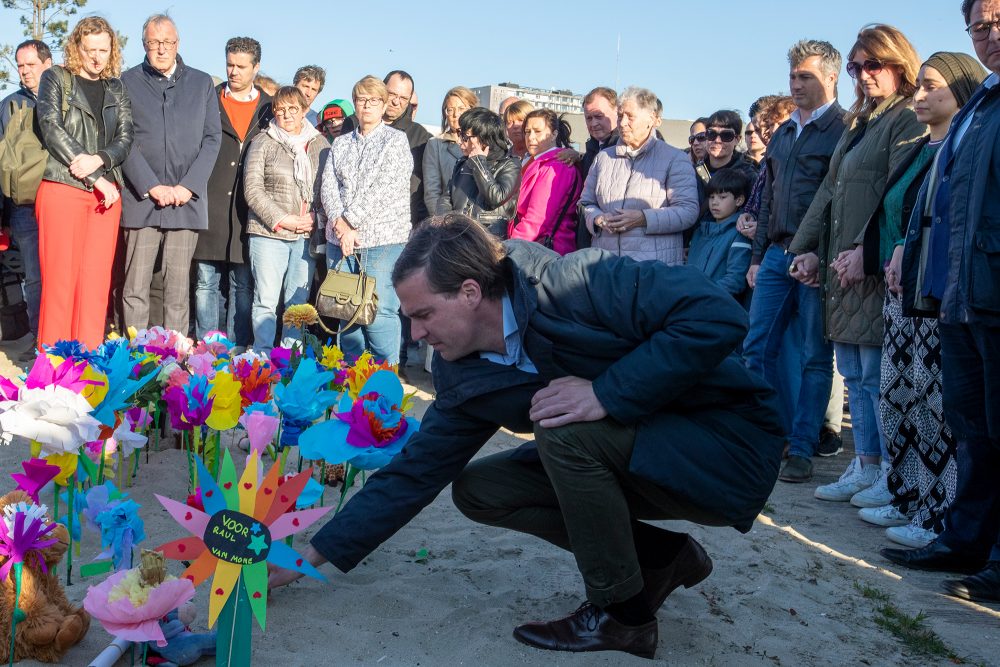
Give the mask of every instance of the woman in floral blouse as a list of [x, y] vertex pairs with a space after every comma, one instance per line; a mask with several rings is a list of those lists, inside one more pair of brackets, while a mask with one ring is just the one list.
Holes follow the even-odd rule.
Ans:
[[355, 84], [352, 95], [358, 123], [355, 130], [334, 140], [322, 179], [321, 198], [328, 220], [326, 229], [328, 266], [332, 268], [343, 262], [341, 269], [357, 272], [362, 268], [377, 281], [378, 311], [375, 321], [366, 326], [355, 325], [341, 334], [340, 343], [345, 353], [359, 355], [367, 348], [375, 357], [398, 364], [401, 330], [398, 313], [399, 303], [390, 279], [392, 269], [410, 233], [410, 176], [414, 165], [406, 134], [381, 122], [389, 96], [385, 84], [374, 76], [366, 76]]

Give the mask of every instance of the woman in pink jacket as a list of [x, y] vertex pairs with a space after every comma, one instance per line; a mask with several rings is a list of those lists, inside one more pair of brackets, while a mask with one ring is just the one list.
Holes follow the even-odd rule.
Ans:
[[508, 238], [539, 242], [563, 255], [576, 250], [576, 207], [583, 185], [583, 179], [574, 165], [568, 165], [558, 159], [559, 151], [570, 146], [570, 126], [550, 109], [537, 109], [526, 115], [523, 127], [524, 136], [529, 158], [522, 168], [520, 192], [515, 216], [508, 228]]

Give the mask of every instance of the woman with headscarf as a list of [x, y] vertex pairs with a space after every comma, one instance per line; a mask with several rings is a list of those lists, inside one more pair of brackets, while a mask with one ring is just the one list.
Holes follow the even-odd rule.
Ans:
[[[249, 211], [247, 230], [251, 270], [255, 286], [251, 315], [254, 337], [254, 348], [259, 352], [269, 352], [274, 346], [277, 326], [276, 312], [283, 293], [285, 308], [307, 302], [314, 265], [309, 254], [309, 240], [322, 215], [319, 198], [321, 160], [325, 160], [330, 144], [304, 117], [308, 108], [304, 95], [294, 86], [285, 86], [278, 90], [272, 100], [273, 117], [266, 131], [255, 137], [248, 152], [244, 178], [244, 189]], [[290, 345], [294, 340], [290, 332], [283, 332], [282, 345]]]
[[823, 294], [825, 337], [833, 342], [837, 366], [847, 386], [856, 455], [838, 481], [818, 487], [813, 495], [820, 500], [888, 504], [881, 478], [889, 472], [889, 458], [879, 416], [879, 389], [884, 323], [882, 312], [885, 296], [884, 281], [863, 272], [863, 229], [884, 198], [888, 176], [904, 163], [913, 145], [928, 131], [911, 109], [920, 61], [912, 45], [898, 29], [878, 23], [863, 27], [850, 53], [846, 71], [855, 81], [855, 101], [845, 118], [847, 126], [831, 157], [829, 170], [790, 244], [789, 251], [796, 255], [789, 272], [806, 285], [819, 285]]
[[[885, 489], [880, 495], [891, 499], [888, 504], [860, 509], [860, 518], [870, 523], [887, 527], [887, 538], [902, 545], [917, 548], [927, 545], [942, 531], [944, 514], [955, 495], [957, 473], [956, 442], [945, 420], [941, 400], [941, 353], [936, 309], [923, 307], [916, 289], [921, 266], [911, 258], [919, 254], [920, 228], [925, 224], [929, 227], [918, 192], [948, 132], [953, 117], [970, 98], [987, 71], [972, 57], [963, 53], [938, 52], [921, 66], [913, 99], [916, 118], [929, 126], [930, 133], [911, 147], [902, 161], [889, 177], [881, 207], [870, 218], [862, 239], [865, 275], [884, 276], [887, 288], [883, 310], [885, 326], [882, 348], [880, 411], [890, 462], [890, 473], [884, 477]], [[911, 256], [906, 277], [902, 275], [904, 241]]]

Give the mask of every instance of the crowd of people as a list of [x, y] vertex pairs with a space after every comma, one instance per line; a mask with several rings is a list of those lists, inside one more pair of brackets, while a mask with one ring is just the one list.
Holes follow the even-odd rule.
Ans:
[[[280, 308], [307, 302], [323, 272], [338, 267], [375, 276], [379, 311], [372, 322], [342, 331], [339, 342], [349, 355], [368, 350], [405, 370], [412, 341], [424, 339], [445, 362], [434, 383], [460, 382], [448, 364], [477, 349], [482, 359], [546, 377], [544, 362], [576, 368], [580, 359], [555, 353], [569, 338], [558, 304], [544, 304], [551, 359], [536, 358], [537, 340], [494, 352], [456, 344], [464, 317], [455, 310], [450, 330], [430, 313], [463, 307], [468, 280], [444, 287], [433, 282], [456, 267], [434, 269], [445, 246], [458, 253], [451, 263], [474, 267], [440, 219], [473, 224], [481, 257], [507, 252], [531, 285], [546, 284], [529, 268], [560, 255], [606, 303], [592, 305], [601, 325], [638, 316], [671, 320], [678, 344], [713, 346], [718, 373], [756, 398], [716, 419], [785, 449], [776, 478], [788, 484], [812, 481], [814, 456], [839, 455], [845, 386], [855, 451], [839, 480], [815, 487], [816, 499], [857, 505], [861, 520], [886, 528], [887, 539], [910, 549], [883, 548], [884, 558], [908, 567], [968, 574], [944, 584], [949, 595], [1000, 602], [1000, 425], [997, 400], [1000, 341], [1000, 99], [1000, 0], [963, 0], [961, 10], [975, 55], [940, 51], [923, 60], [902, 31], [883, 23], [864, 26], [844, 57], [830, 42], [802, 39], [788, 50], [789, 95], [764, 95], [751, 106], [746, 124], [737, 111], [722, 109], [695, 120], [683, 151], [659, 136], [664, 104], [647, 88], [593, 88], [581, 105], [589, 137], [574, 144], [568, 123], [554, 112], [511, 97], [493, 112], [463, 85], [448, 90], [441, 104], [441, 132], [435, 137], [415, 121], [416, 91], [413, 77], [402, 69], [358, 80], [349, 96], [310, 110], [326, 83], [322, 67], [303, 66], [288, 86], [264, 87], [259, 42], [238, 36], [225, 44], [226, 80], [219, 84], [180, 59], [178, 28], [168, 15], [153, 15], [143, 26], [144, 62], [122, 73], [118, 35], [103, 17], [81, 19], [66, 39], [64, 65], [54, 67], [46, 44], [29, 39], [15, 51], [22, 88], [0, 104], [0, 134], [23, 102], [32, 105], [48, 162], [33, 202], [4, 200], [4, 223], [23, 256], [25, 296], [38, 347], [71, 338], [96, 347], [110, 325], [141, 328], [156, 324], [200, 336], [220, 328], [239, 346], [266, 353], [289, 338], [279, 328]], [[669, 591], [707, 577], [712, 565], [695, 541], [634, 521], [610, 556], [582, 557], [575, 536], [601, 541], [579, 516], [518, 518], [496, 480], [524, 476], [522, 492], [536, 497], [547, 483], [509, 470], [513, 460], [499, 454], [462, 469], [482, 442], [471, 421], [450, 414], [442, 429], [476, 447], [417, 493], [410, 516], [373, 520], [379, 485], [334, 520], [355, 535], [349, 557], [324, 528], [309, 558], [348, 570], [455, 478], [455, 504], [474, 520], [530, 532], [576, 553], [592, 604], [625, 627], [646, 627]], [[646, 434], [627, 424], [635, 381], [619, 371], [590, 419], [618, 418], [623, 423], [599, 434], [632, 468], [659, 484], [670, 466], [726, 488], [742, 461], [735, 454], [666, 462], [651, 452], [635, 463]], [[563, 625], [521, 626], [518, 639], [545, 648], [592, 651], [594, 645], [647, 654], [649, 636], [621, 631], [602, 645], [564, 639], [604, 618], [580, 610]], [[565, 442], [544, 410], [545, 390], [528, 383], [541, 460], [559, 499], [587, 504], [566, 480], [580, 471], [557, 453]], [[746, 529], [748, 518], [696, 495], [681, 507], [643, 486], [639, 495], [660, 514]], [[496, 303], [505, 339], [516, 333], [517, 303], [487, 275], [467, 297]], [[630, 352], [591, 325], [573, 334], [592, 341], [598, 367]], [[655, 589], [601, 569], [608, 561], [629, 571], [670, 571]], [[666, 341], [646, 361], [652, 368], [692, 365]], [[713, 288], [661, 267], [697, 268]], [[846, 98], [837, 99], [838, 79], [844, 63], [852, 85]], [[685, 426], [679, 432], [710, 442], [722, 435]], [[645, 562], [652, 545], [667, 544], [670, 558]], [[591, 265], [612, 255], [641, 262]], [[645, 378], [641, 357], [633, 357], [630, 371]], [[719, 311], [687, 314], [697, 301]], [[439, 304], [425, 294], [462, 294]], [[693, 401], [670, 390], [663, 400]], [[506, 410], [487, 401], [475, 409]], [[676, 283], [647, 287], [652, 278]]]

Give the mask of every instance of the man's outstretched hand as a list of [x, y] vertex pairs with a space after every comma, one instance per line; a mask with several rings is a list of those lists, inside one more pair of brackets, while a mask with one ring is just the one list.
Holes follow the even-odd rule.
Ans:
[[[285, 586], [295, 581], [304, 576], [302, 573], [292, 570], [269, 565], [268, 570], [268, 589], [273, 590], [277, 588]], [[317, 567], [328, 561], [310, 545], [302, 554], [305, 559], [312, 565]]]
[[569, 376], [554, 380], [546, 387], [537, 392], [533, 397], [529, 415], [531, 420], [537, 422], [544, 428], [553, 428], [579, 422], [597, 421], [607, 416], [607, 412], [594, 393], [591, 381], [577, 377]]

